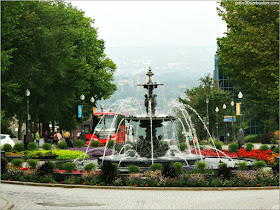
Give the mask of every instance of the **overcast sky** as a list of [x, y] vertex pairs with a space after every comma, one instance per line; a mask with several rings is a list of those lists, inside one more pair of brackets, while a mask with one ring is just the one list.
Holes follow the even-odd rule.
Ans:
[[79, 9], [85, 11], [85, 16], [95, 19], [94, 27], [98, 29], [99, 38], [104, 39], [106, 43], [106, 48], [128, 46], [205, 46], [216, 47], [216, 37], [221, 37], [226, 30], [226, 24], [217, 14], [216, 8], [219, 4], [215, 1], [138, 1], [77, 1], [68, 1]]

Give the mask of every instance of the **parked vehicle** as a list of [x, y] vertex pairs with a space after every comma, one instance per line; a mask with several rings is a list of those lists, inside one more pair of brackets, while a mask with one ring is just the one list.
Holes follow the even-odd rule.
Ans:
[[9, 144], [13, 147], [15, 144], [15, 142], [11, 139], [9, 134], [0, 134], [1, 137], [0, 144], [1, 147], [5, 145], [3, 144]]

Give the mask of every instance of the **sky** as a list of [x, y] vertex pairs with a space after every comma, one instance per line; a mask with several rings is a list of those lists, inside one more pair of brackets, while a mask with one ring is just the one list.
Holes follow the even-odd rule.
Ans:
[[219, 4], [215, 1], [89, 1], [68, 1], [79, 9], [85, 11], [85, 16], [95, 19], [94, 27], [98, 29], [99, 38], [104, 39], [106, 48], [117, 47], [139, 47], [143, 46], [147, 47], [158, 46], [205, 46], [216, 47], [216, 37], [222, 37], [226, 29], [226, 23], [218, 16], [216, 8]]

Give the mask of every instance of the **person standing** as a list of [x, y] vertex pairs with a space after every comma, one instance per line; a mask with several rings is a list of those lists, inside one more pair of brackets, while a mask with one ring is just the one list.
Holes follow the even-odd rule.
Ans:
[[50, 132], [50, 139], [52, 145], [54, 142], [54, 133], [52, 129]]
[[48, 134], [47, 130], [46, 130], [43, 135], [44, 141], [44, 143], [47, 143], [48, 141]]
[[39, 131], [37, 129], [37, 132], [35, 134], [35, 139], [38, 146], [39, 148], [40, 144], [39, 145], [40, 138]]
[[64, 138], [69, 148], [71, 145], [70, 138], [70, 134], [67, 130], [64, 134]]
[[58, 131], [57, 133], [57, 137], [56, 135], [57, 141], [57, 143], [60, 143], [62, 140], [62, 136]]
[[54, 135], [53, 139], [54, 138], [53, 144], [54, 143], [56, 146], [58, 141], [57, 138], [57, 131], [55, 131]]

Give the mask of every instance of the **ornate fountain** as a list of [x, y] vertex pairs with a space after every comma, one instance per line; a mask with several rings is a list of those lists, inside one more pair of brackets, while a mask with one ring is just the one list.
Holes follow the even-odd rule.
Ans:
[[142, 116], [138, 116], [132, 115], [126, 118], [127, 121], [139, 122], [139, 126], [145, 130], [146, 136], [140, 136], [135, 145], [130, 147], [124, 154], [113, 155], [100, 157], [98, 161], [100, 163], [104, 161], [109, 161], [118, 163], [121, 166], [135, 165], [142, 166], [149, 166], [153, 163], [180, 162], [181, 162], [187, 165], [192, 164], [197, 161], [203, 158], [201, 155], [197, 155], [189, 153], [182, 153], [178, 148], [178, 144], [177, 146], [173, 145], [164, 144], [162, 140], [163, 140], [161, 135], [157, 135], [156, 129], [162, 127], [164, 122], [172, 122], [178, 119], [177, 117], [168, 115], [160, 116], [155, 114], [157, 103], [156, 99], [157, 95], [153, 93], [154, 89], [163, 84], [159, 84], [155, 82], [153, 82], [152, 78], [154, 74], [152, 72], [150, 67], [147, 73], [148, 79], [147, 84], [139, 84], [136, 86], [142, 86], [146, 89], [148, 93], [144, 95], [145, 99], [144, 104], [146, 108], [146, 115]]

